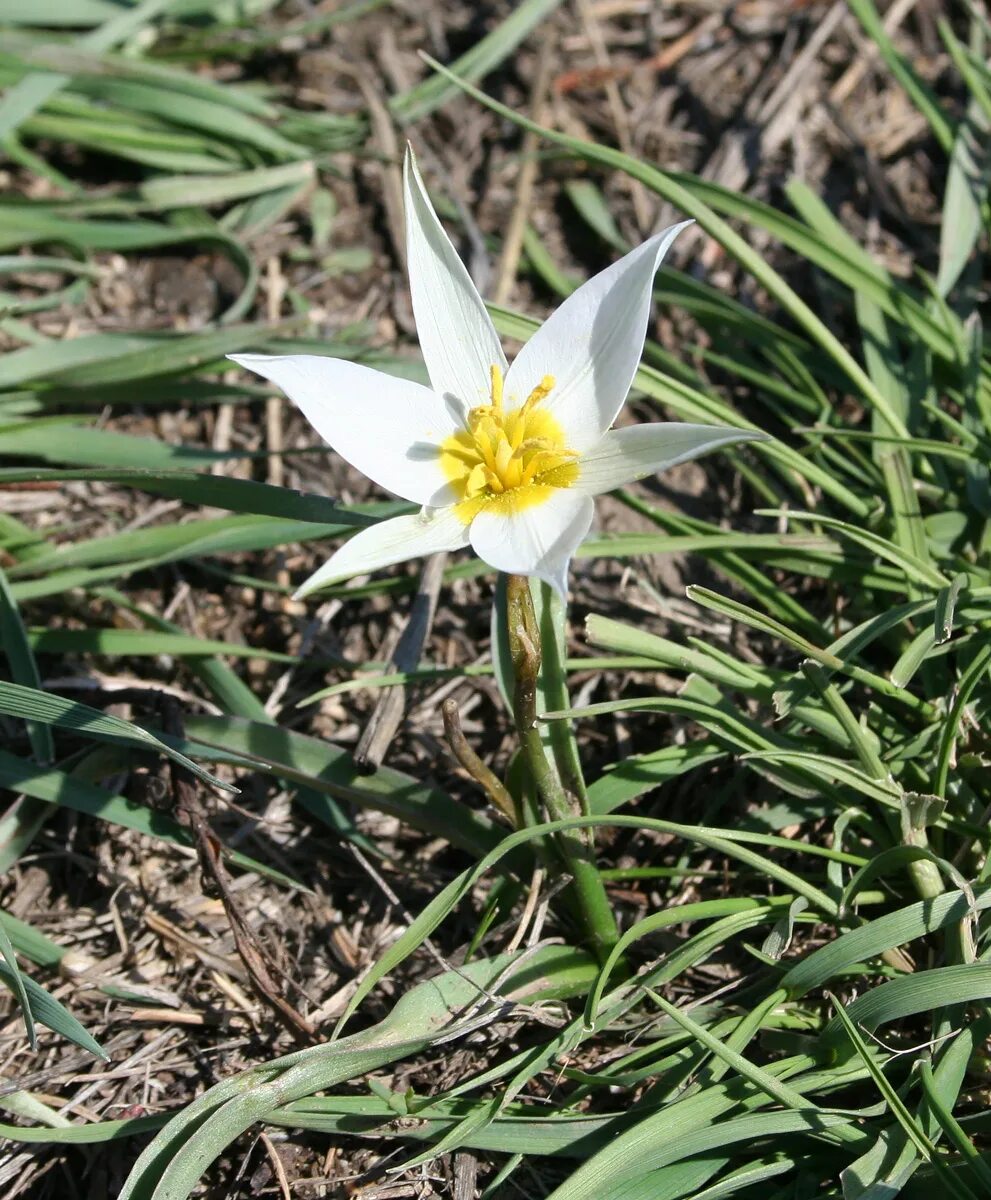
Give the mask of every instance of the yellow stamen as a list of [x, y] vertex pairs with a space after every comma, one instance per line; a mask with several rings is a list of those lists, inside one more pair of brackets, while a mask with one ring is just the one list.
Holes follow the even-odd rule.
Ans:
[[503, 401], [503, 377], [501, 369], [497, 364], [493, 364], [490, 368], [491, 394], [492, 406], [497, 410], [501, 410]]
[[578, 476], [578, 455], [566, 447], [564, 434], [553, 414], [539, 407], [555, 386], [554, 376], [546, 375], [530, 393], [522, 406], [506, 411], [504, 407], [504, 382], [501, 369], [495, 364], [490, 369], [491, 391], [490, 403], [477, 406], [468, 413], [464, 430], [446, 439], [441, 448], [441, 465], [457, 496], [457, 512], [467, 525], [483, 508], [509, 513], [547, 501], [556, 488], [572, 486]]
[[524, 414], [528, 413], [545, 398], [551, 391], [555, 385], [555, 378], [550, 375], [545, 375], [540, 382], [531, 392], [524, 404], [522, 410]]

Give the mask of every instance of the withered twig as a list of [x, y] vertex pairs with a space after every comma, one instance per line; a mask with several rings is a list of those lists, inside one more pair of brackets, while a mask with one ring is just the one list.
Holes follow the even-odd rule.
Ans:
[[[524, 235], [538, 171], [537, 152], [539, 148], [539, 136], [529, 129], [524, 136], [520, 154], [520, 166], [516, 188], [516, 196], [504, 239], [497, 269], [497, 275], [491, 298], [495, 304], [505, 305], [509, 298], [516, 275], [523, 244]], [[538, 124], [545, 123], [547, 94], [550, 80], [551, 42], [546, 38], [541, 44], [535, 78], [530, 95], [530, 118]]]
[[584, 87], [596, 87], [610, 81], [619, 82], [646, 71], [660, 72], [668, 71], [680, 62], [701, 41], [713, 33], [725, 20], [724, 14], [716, 12], [705, 17], [694, 27], [652, 56], [641, 62], [621, 65], [606, 65], [568, 70], [557, 76], [552, 89], [558, 95], [564, 95]]
[[387, 227], [393, 249], [404, 271], [407, 267], [407, 254], [405, 230], [405, 209], [403, 193], [403, 178], [400, 164], [403, 154], [395, 122], [388, 107], [383, 101], [381, 81], [364, 65], [354, 64], [339, 56], [333, 58], [334, 67], [352, 78], [361, 92], [368, 110], [370, 132], [369, 147], [381, 161], [382, 183], [381, 192]]
[[471, 1200], [476, 1194], [477, 1168], [477, 1158], [471, 1152], [459, 1151], [453, 1157], [453, 1200]]
[[[620, 150], [629, 155], [633, 154], [629, 117], [615, 78], [607, 75], [602, 83]], [[612, 68], [612, 62], [600, 25], [590, 0], [577, 0], [578, 13], [598, 64], [601, 68]], [[640, 233], [646, 233], [651, 221], [651, 206], [646, 188], [640, 181], [626, 177]]]
[[39, 481], [8, 482], [0, 483], [0, 491], [9, 492], [59, 492], [63, 485], [59, 482]]
[[[284, 445], [284, 398], [280, 393], [266, 398], [265, 415], [266, 441], [268, 450], [267, 467], [267, 483], [281, 488], [285, 480], [285, 468], [283, 455]], [[276, 324], [279, 318], [283, 299], [288, 288], [277, 255], [268, 257], [266, 269], [267, 297], [267, 315], [270, 322]]]
[[[832, 87], [828, 96], [829, 102], [834, 105], [842, 105], [855, 89], [878, 55], [877, 43], [869, 39], [864, 39], [862, 44], [858, 47], [856, 56], [839, 79]], [[895, 0], [884, 15], [882, 23], [885, 33], [890, 36], [895, 32], [916, 5], [917, 0]]]
[[[244, 915], [231, 890], [230, 879], [221, 858], [221, 844], [211, 828], [190, 771], [170, 759], [170, 771], [176, 818], [192, 835], [203, 875], [214, 884], [219, 894], [232, 931], [237, 951], [246, 969], [249, 983], [260, 1000], [271, 1008], [286, 1030], [301, 1044], [311, 1044], [315, 1037], [315, 1028], [283, 996], [275, 977], [277, 969]], [[173, 697], [164, 696], [161, 701], [163, 729], [168, 735], [183, 738], [181, 710]]]
[[290, 1185], [282, 1159], [273, 1141], [266, 1133], [262, 1132], [259, 1137], [267, 1155], [278, 1183], [283, 1200], [291, 1200], [291, 1192]]
[[541, 889], [545, 874], [544, 868], [538, 866], [534, 868], [527, 894], [527, 898], [517, 927], [504, 952], [511, 955], [522, 945], [525, 934], [539, 902]]
[[172, 946], [178, 951], [193, 956], [217, 975], [228, 976], [241, 982], [248, 982], [248, 975], [242, 962], [232, 957], [214, 953], [202, 941], [190, 935], [160, 913], [148, 909], [145, 914], [145, 924], [159, 939]]
[[499, 779], [481, 759], [465, 738], [461, 725], [457, 702], [451, 697], [442, 702], [441, 708], [446, 737], [451, 750], [459, 763], [483, 790], [494, 807], [516, 828], [520, 823], [516, 805], [511, 795]]
[[[425, 640], [432, 625], [447, 554], [438, 552], [426, 560], [406, 625], [390, 661], [393, 668], [399, 672], [408, 672], [418, 665]], [[364, 730], [354, 753], [354, 758], [359, 768], [370, 772], [379, 766], [401, 722], [405, 709], [406, 689], [401, 685], [384, 690]]]

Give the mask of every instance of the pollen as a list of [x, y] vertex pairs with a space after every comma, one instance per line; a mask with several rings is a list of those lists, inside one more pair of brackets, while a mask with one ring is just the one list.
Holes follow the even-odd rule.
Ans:
[[490, 402], [468, 411], [464, 429], [444, 440], [439, 461], [456, 494], [458, 514], [467, 525], [483, 509], [492, 508], [509, 514], [547, 501], [555, 488], [569, 487], [578, 477], [578, 455], [566, 447], [564, 433], [552, 414], [540, 406], [556, 385], [554, 377], [546, 374], [520, 405], [507, 407], [504, 401], [504, 380], [500, 368], [494, 364], [490, 370]]

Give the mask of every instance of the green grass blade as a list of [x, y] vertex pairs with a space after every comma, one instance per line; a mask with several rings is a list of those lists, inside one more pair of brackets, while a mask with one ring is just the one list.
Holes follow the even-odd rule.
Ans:
[[[30, 1012], [34, 1020], [104, 1061], [109, 1061], [110, 1057], [64, 1005], [28, 976], [21, 976], [26, 993]], [[0, 964], [0, 977], [9, 987], [12, 983], [9, 968], [4, 964]]]
[[[495, 28], [452, 64], [454, 74], [470, 80], [478, 80], [505, 60], [541, 21], [558, 7], [562, 0], [521, 0]], [[458, 93], [452, 81], [434, 77], [425, 80], [408, 91], [392, 98], [389, 103], [390, 111], [400, 125], [405, 126], [420, 120]]]
[[[39, 73], [25, 78], [6, 93], [0, 103], [0, 137], [6, 137], [20, 126], [52, 96], [69, 81], [68, 76], [50, 73]], [[130, 37], [171, 5], [175, 0], [143, 0], [133, 8], [122, 11], [116, 10], [103, 25], [87, 34], [82, 39], [86, 46], [95, 50], [108, 49]]]
[[188, 758], [136, 724], [111, 716], [85, 705], [24, 685], [0, 681], [0, 712], [16, 718], [39, 721], [55, 727], [71, 730], [82, 735], [138, 749], [153, 750], [166, 755], [189, 770], [201, 780], [225, 791], [236, 793], [238, 789], [216, 778]]
[[[7, 660], [13, 681], [28, 687], [40, 689], [41, 679], [30, 643], [4, 572], [0, 568], [0, 646]], [[34, 755], [40, 765], [51, 763], [55, 756], [54, 743], [50, 727], [45, 724], [29, 722], [27, 728]]]
[[935, 1168], [947, 1195], [959, 1200], [978, 1200], [972, 1191], [946, 1167], [933, 1144], [882, 1071], [860, 1034], [857, 1026], [837, 999], [830, 995], [836, 1015], [835, 1021], [842, 1027], [858, 1055], [864, 1063], [892, 1113], [908, 1138], [925, 1161]]
[[919, 1076], [927, 1103], [935, 1121], [972, 1170], [975, 1181], [984, 1195], [991, 1195], [991, 1167], [984, 1160], [953, 1114], [951, 1108], [945, 1103], [937, 1080], [929, 1063], [923, 1060], [919, 1065]]
[[18, 965], [15, 951], [5, 928], [0, 923], [0, 955], [3, 959], [3, 964], [0, 964], [0, 978], [11, 990], [21, 1010], [29, 1045], [32, 1051], [37, 1049], [37, 1040], [34, 1018], [25, 982]]
[[925, 117], [944, 152], [951, 154], [954, 138], [954, 131], [935, 95], [909, 63], [897, 51], [883, 25], [873, 0], [848, 0], [849, 7], [861, 23], [865, 31], [880, 53], [885, 63], [905, 90], [916, 107]]

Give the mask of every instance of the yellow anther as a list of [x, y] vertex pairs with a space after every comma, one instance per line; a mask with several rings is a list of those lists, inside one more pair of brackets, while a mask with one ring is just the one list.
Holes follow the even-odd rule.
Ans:
[[490, 368], [491, 392], [491, 398], [492, 406], [497, 410], [502, 410], [503, 394], [503, 377], [501, 369], [497, 364], [493, 364]]
[[481, 510], [492, 507], [499, 512], [514, 512], [546, 501], [556, 489], [571, 486], [579, 476], [578, 455], [567, 447], [563, 430], [551, 411], [538, 407], [556, 385], [554, 377], [546, 374], [520, 407], [504, 408], [504, 378], [499, 365], [490, 367], [491, 401], [469, 410], [463, 430], [446, 439], [441, 448], [441, 465], [457, 496], [457, 511], [467, 525]]
[[555, 377], [550, 375], [545, 375], [537, 386], [533, 388], [522, 408], [523, 413], [527, 414], [543, 400], [551, 391], [555, 385]]

